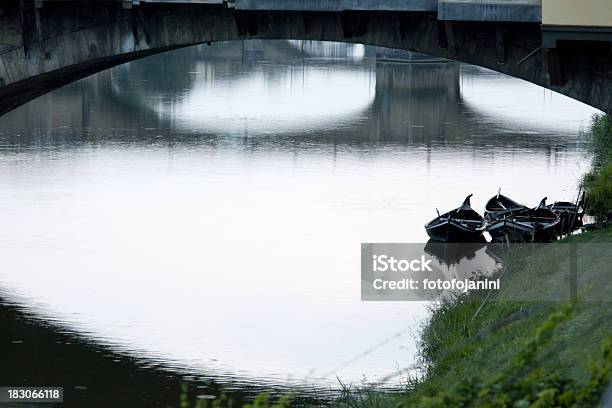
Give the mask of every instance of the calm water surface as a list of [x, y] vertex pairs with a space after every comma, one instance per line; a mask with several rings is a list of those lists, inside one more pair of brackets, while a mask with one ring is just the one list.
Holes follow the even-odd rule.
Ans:
[[[196, 380], [240, 386], [274, 384], [338, 386], [337, 376], [346, 383], [379, 382], [394, 387], [416, 363], [416, 335], [427, 314], [427, 304], [416, 302], [360, 303], [360, 242], [426, 242], [423, 224], [440, 211], [456, 207], [469, 192], [478, 211], [498, 188], [520, 201], [534, 205], [544, 196], [559, 200], [574, 199], [577, 181], [589, 166], [587, 131], [594, 109], [526, 83], [474, 67], [450, 63], [420, 64], [376, 63], [361, 46], [290, 42], [251, 42], [192, 48], [138, 61], [109, 70], [46, 95], [0, 118], [0, 295], [3, 325], [13, 328], [3, 333], [4, 368], [19, 371], [19, 384], [55, 381], [85, 393], [112, 375], [147, 376], [156, 366]], [[107, 367], [105, 357], [123, 368], [105, 367], [103, 377], [79, 377], [77, 366]], [[16, 361], [12, 356], [46, 348], [55, 359], [39, 351], [37, 360]], [[42, 361], [57, 374], [35, 374]], [[152, 386], [155, 380], [143, 376], [142, 387]]]

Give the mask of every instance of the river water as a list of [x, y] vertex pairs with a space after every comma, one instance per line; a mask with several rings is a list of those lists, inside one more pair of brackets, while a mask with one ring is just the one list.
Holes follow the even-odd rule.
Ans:
[[415, 369], [418, 332], [428, 313], [424, 302], [360, 302], [360, 242], [426, 242], [425, 224], [439, 211], [455, 208], [469, 192], [478, 211], [499, 188], [517, 200], [534, 206], [543, 196], [564, 201], [575, 198], [577, 181], [590, 165], [588, 128], [594, 109], [532, 85], [475, 67], [445, 62], [408, 64], [376, 61], [371, 50], [357, 45], [273, 41], [220, 44], [190, 48], [144, 59], [108, 70], [50, 93], [0, 118], [0, 317], [2, 321], [0, 382], [10, 385], [62, 385], [75, 393], [73, 400], [103, 406], [105, 396], [119, 394], [117, 382], [123, 379], [137, 397], [132, 405], [175, 400], [179, 379], [198, 381], [205, 393], [216, 393], [220, 385], [232, 390], [285, 385], [334, 390], [342, 383], [379, 383], [394, 387]]

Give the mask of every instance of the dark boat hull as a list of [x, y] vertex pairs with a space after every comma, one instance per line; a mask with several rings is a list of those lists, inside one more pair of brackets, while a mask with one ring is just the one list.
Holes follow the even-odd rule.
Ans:
[[509, 198], [501, 194], [499, 194], [491, 198], [486, 204], [485, 209], [484, 217], [487, 222], [493, 222], [516, 214], [524, 211], [529, 208], [524, 205], [520, 204]]
[[549, 223], [542, 223], [526, 221], [520, 221], [508, 218], [490, 223], [487, 229], [491, 237], [494, 242], [510, 242], [514, 243], [533, 242], [550, 242], [555, 240], [558, 236], [560, 232], [560, 224], [559, 220]]
[[578, 229], [583, 226], [583, 220], [582, 222], [584, 212], [582, 208], [572, 203], [566, 202], [557, 202], [548, 206], [549, 209], [560, 217], [561, 223], [560, 228], [563, 234], [568, 234]]
[[561, 219], [561, 226], [562, 224], [561, 230], [564, 234], [568, 234], [581, 228], [583, 225], [582, 217], [576, 217], [572, 214], [564, 213], [558, 213]]
[[429, 223], [424, 226], [430, 238], [443, 242], [477, 242], [482, 239], [482, 236], [485, 230], [485, 222], [482, 216], [476, 212], [471, 208], [470, 201], [471, 193], [465, 199], [461, 206], [443, 215], [440, 215]]
[[452, 219], [443, 221], [436, 225], [426, 227], [426, 231], [431, 239], [442, 242], [481, 242], [483, 238], [484, 229], [471, 229], [466, 227], [458, 221]]

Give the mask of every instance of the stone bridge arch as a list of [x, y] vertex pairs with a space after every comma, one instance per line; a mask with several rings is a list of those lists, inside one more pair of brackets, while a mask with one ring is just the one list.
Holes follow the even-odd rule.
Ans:
[[405, 12], [368, 10], [352, 11], [246, 11], [229, 8], [224, 5], [196, 4], [185, 5], [150, 3], [127, 9], [115, 2], [70, 2], [56, 1], [38, 9], [18, 8], [17, 3], [4, 5], [0, 12], [0, 114], [5, 113], [34, 98], [73, 81], [122, 63], [178, 48], [211, 42], [251, 39], [288, 39], [348, 42], [414, 51], [481, 66], [549, 88], [612, 114], [612, 54], [609, 43], [569, 43], [555, 53], [559, 79], [547, 68], [540, 23], [456, 21], [451, 24], [439, 22], [436, 13], [424, 11]]

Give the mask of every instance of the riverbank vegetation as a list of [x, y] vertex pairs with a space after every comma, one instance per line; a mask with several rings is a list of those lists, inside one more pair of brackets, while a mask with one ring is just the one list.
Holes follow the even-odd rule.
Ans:
[[[569, 407], [596, 406], [608, 385], [612, 372], [612, 312], [609, 302], [593, 297], [587, 292], [579, 293], [577, 301], [569, 301], [511, 301], [521, 290], [523, 299], [532, 297], [526, 291], [533, 290], [533, 299], [537, 299], [537, 291], [548, 288], [547, 282], [567, 282], [567, 277], [560, 252], [565, 252], [569, 244], [592, 244], [612, 241], [612, 229], [608, 228], [569, 238], [541, 249], [516, 255], [508, 261], [502, 291], [488, 300], [483, 308], [484, 294], [472, 293], [444, 303], [434, 310], [421, 339], [421, 351], [427, 365], [426, 376], [410, 392], [396, 399], [393, 405], [428, 407], [461, 406]], [[610, 258], [610, 254], [591, 261], [589, 281], [596, 285], [607, 284]]]
[[612, 115], [596, 115], [593, 120], [592, 131], [592, 141], [593, 167], [591, 171], [585, 175], [583, 182], [586, 192], [586, 211], [600, 220], [608, 218], [610, 209], [612, 209]]

